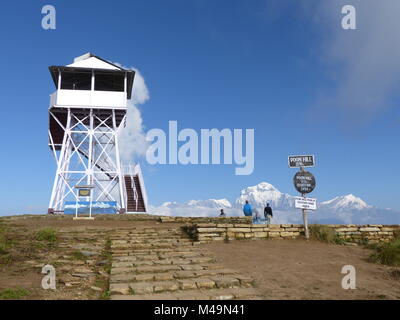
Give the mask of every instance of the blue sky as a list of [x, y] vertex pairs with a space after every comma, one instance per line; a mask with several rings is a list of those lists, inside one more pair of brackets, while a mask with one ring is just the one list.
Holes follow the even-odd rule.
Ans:
[[[0, 59], [2, 75], [0, 79], [2, 115], [2, 154], [0, 162], [3, 169], [0, 186], [1, 202], [0, 214], [42, 212], [46, 210], [54, 177], [55, 164], [47, 144], [48, 109], [49, 95], [54, 89], [47, 66], [70, 64], [75, 57], [89, 51], [111, 61], [138, 68], [145, 79], [151, 98], [140, 107], [146, 131], [153, 128], [168, 129], [168, 120], [177, 120], [179, 128], [255, 129], [255, 170], [251, 176], [234, 176], [234, 165], [150, 165], [141, 159], [148, 194], [152, 204], [158, 205], [165, 201], [186, 201], [192, 199], [224, 198], [235, 199], [244, 187], [267, 181], [283, 192], [295, 194], [292, 178], [296, 170], [287, 168], [287, 155], [313, 153], [316, 157], [317, 166], [309, 170], [316, 176], [317, 187], [311, 195], [323, 201], [344, 194], [353, 193], [373, 205], [400, 209], [399, 175], [399, 135], [400, 121], [398, 84], [400, 75], [398, 23], [394, 15], [399, 6], [395, 1], [388, 0], [384, 5], [368, 1], [351, 1], [357, 9], [357, 30], [342, 30], [341, 25], [341, 7], [348, 2], [307, 0], [235, 1], [75, 1], [48, 1], [5, 1], [0, 14], [0, 28], [1, 44]], [[45, 31], [41, 27], [41, 7], [47, 4], [54, 5], [57, 11], [57, 29]]]

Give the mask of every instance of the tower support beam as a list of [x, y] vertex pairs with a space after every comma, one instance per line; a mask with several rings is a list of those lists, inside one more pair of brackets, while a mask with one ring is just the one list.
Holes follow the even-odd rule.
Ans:
[[61, 127], [61, 121], [57, 118], [57, 114], [50, 109], [51, 116], [55, 118], [63, 133], [63, 138], [61, 148], [57, 148], [51, 131], [49, 131], [51, 147], [56, 159], [57, 169], [53, 184], [48, 213], [62, 212], [66, 201], [77, 201], [78, 197], [74, 191], [75, 186], [84, 183], [93, 186], [92, 199], [96, 201], [112, 201], [117, 203], [117, 207], [120, 212], [126, 212], [126, 193], [119, 150], [118, 133], [125, 122], [121, 120], [117, 122], [115, 110], [104, 111], [91, 108], [85, 109], [67, 108], [66, 125]]

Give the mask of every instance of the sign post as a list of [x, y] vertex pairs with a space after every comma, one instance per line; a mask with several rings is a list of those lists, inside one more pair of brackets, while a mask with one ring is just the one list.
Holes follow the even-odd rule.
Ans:
[[[75, 187], [77, 190], [76, 203], [76, 207], [75, 216], [72, 220], [78, 220], [82, 219], [89, 220], [95, 220], [92, 216], [92, 192], [93, 186], [89, 185], [76, 185]], [[78, 212], [79, 208], [78, 199], [81, 198], [86, 198], [86, 200], [89, 200], [89, 217], [78, 217]]]
[[316, 210], [316, 200], [317, 199], [313, 198], [295, 197], [295, 207], [299, 209], [305, 209], [312, 210]]
[[295, 188], [301, 195], [303, 200], [301, 201], [297, 200], [296, 207], [301, 208], [302, 212], [306, 239], [309, 239], [308, 219], [307, 214], [307, 209], [316, 210], [316, 203], [314, 209], [314, 205], [311, 204], [316, 202], [316, 199], [309, 199], [305, 198], [307, 193], [311, 193], [314, 189], [316, 185], [315, 179], [313, 175], [309, 172], [304, 170], [304, 167], [313, 167], [315, 164], [313, 155], [303, 155], [301, 156], [289, 156], [288, 163], [290, 168], [300, 168], [300, 171], [296, 173], [293, 179]]

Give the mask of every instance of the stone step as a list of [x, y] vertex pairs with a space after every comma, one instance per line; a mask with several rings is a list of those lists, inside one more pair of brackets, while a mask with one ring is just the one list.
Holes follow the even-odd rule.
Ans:
[[192, 240], [188, 239], [129, 239], [125, 240], [111, 240], [113, 246], [117, 246], [121, 245], [123, 246], [128, 244], [155, 243], [155, 244], [162, 243], [189, 243], [193, 242]]
[[111, 299], [115, 300], [122, 299], [132, 300], [159, 299], [166, 300], [187, 299], [191, 300], [202, 299], [245, 299], [256, 298], [257, 294], [252, 286], [253, 280], [234, 271], [217, 264], [214, 258], [204, 249], [193, 245], [193, 242], [176, 229], [157, 233], [149, 229], [143, 232], [136, 231], [115, 234], [111, 237], [112, 241], [111, 251], [113, 261], [109, 280], [110, 284]]
[[238, 285], [245, 287], [251, 287], [253, 282], [252, 278], [240, 275], [236, 272], [229, 272], [229, 270], [219, 269], [215, 270], [206, 270], [198, 272], [182, 271], [169, 272], [159, 273], [145, 273], [141, 274], [129, 273], [115, 274], [111, 275], [110, 279], [110, 283], [125, 283], [145, 281], [157, 281], [178, 280], [176, 281], [185, 280], [192, 280], [196, 278], [207, 277], [214, 279], [220, 278], [227, 279], [237, 279]]
[[203, 289], [226, 288], [236, 288], [240, 287], [240, 280], [231, 276], [216, 276], [205, 278], [203, 277], [175, 280], [153, 281], [149, 278], [144, 278], [140, 281], [125, 283], [110, 283], [110, 290], [111, 294], [136, 294], [138, 295], [151, 293], [164, 292], [183, 290]]
[[171, 239], [163, 239], [162, 237], [160, 238], [153, 238], [155, 239], [148, 238], [144, 238], [142, 239], [138, 238], [119, 240], [115, 240], [111, 239], [112, 243], [114, 244], [123, 245], [127, 243], [158, 243], [163, 242], [167, 243], [186, 242], [194, 242], [190, 239], [179, 238]]
[[216, 264], [214, 265], [209, 265], [206, 267], [199, 265], [144, 265], [136, 267], [113, 267], [111, 270], [111, 275], [120, 274], [124, 272], [134, 274], [149, 273], [162, 272], [166, 272], [171, 271], [176, 272], [177, 276], [181, 274], [193, 273], [197, 276], [207, 275], [212, 275], [227, 274], [225, 275], [237, 274], [238, 272], [230, 269], [224, 268], [221, 266]]
[[261, 299], [256, 291], [252, 288], [233, 288], [229, 289], [222, 289], [200, 290], [190, 290], [180, 291], [165, 293], [157, 293], [138, 295], [126, 295], [114, 294], [110, 296], [111, 300], [232, 300], [236, 299], [247, 300], [249, 299], [254, 300]]
[[141, 266], [129, 268], [130, 267], [112, 268], [111, 271], [111, 275], [118, 274], [129, 273], [133, 273], [137, 274], [142, 273], [149, 273], [164, 272], [182, 270], [182, 267], [178, 265], [165, 265], [167, 266], [161, 265], [157, 265], [159, 266]]
[[136, 244], [116, 245], [118, 246], [112, 245], [111, 248], [112, 250], [125, 249], [133, 250], [140, 249], [165, 248], [177, 247], [182, 248], [188, 248], [192, 247], [192, 243], [170, 243], [172, 244], [165, 243], [161, 243], [147, 244], [143, 243], [141, 244]]
[[112, 250], [136, 250], [145, 249], [152, 250], [150, 249], [169, 248], [177, 248], [179, 247], [184, 248], [188, 248], [193, 247], [192, 243], [178, 242], [171, 243], [163, 242], [155, 243], [137, 242], [139, 243], [134, 243], [118, 244], [116, 245], [112, 244], [111, 247]]
[[157, 259], [159, 258], [151, 259], [135, 259], [135, 261], [128, 261], [118, 262], [114, 261], [112, 264], [113, 269], [114, 268], [134, 268], [139, 266], [148, 265], [184, 265], [195, 264], [199, 263], [197, 259], [201, 262], [209, 262], [213, 260], [213, 258], [205, 257], [202, 257], [198, 258], [191, 258], [185, 259], [181, 258], [179, 259], [173, 258], [175, 259]]
[[205, 269], [194, 271], [193, 271], [195, 275], [199, 277], [203, 276], [207, 276], [226, 275], [234, 275], [238, 274], [238, 272], [233, 270], [221, 268], [217, 268], [213, 269]]
[[[162, 253], [154, 252], [158, 257], [160, 259], [184, 258], [185, 259], [201, 257], [205, 256], [203, 255], [205, 254], [198, 252], [178, 252]], [[135, 255], [129, 256], [114, 256], [113, 259], [114, 262], [132, 262], [140, 260], [146, 260], [146, 257], [153, 254], [152, 252], [140, 254], [137, 254], [135, 251]]]
[[[206, 252], [204, 250], [198, 249], [196, 247], [196, 251], [193, 251], [193, 247], [191, 247], [187, 249], [183, 248], [184, 249], [176, 248], [163, 248], [143, 249], [138, 249], [133, 252], [137, 256], [142, 255], [157, 254], [161, 254], [171, 256], [183, 254], [194, 254]], [[126, 250], [122, 251], [125, 252], [125, 251]]]

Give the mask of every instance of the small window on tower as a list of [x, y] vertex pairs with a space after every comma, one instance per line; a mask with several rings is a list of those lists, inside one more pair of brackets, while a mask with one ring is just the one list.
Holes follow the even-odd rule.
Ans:
[[95, 76], [95, 90], [100, 91], [111, 91], [124, 92], [124, 75], [122, 74], [108, 73], [96, 73]]
[[63, 71], [62, 70], [61, 77], [61, 89], [78, 90], [91, 90], [91, 77], [92, 77], [91, 73]]

